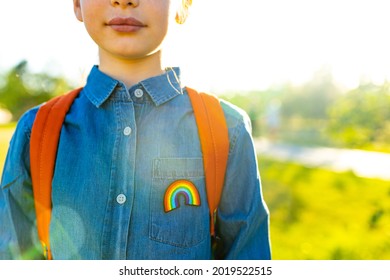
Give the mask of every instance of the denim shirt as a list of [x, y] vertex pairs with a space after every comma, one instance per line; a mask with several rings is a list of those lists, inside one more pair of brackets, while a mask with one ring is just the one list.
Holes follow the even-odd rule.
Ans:
[[[54, 259], [210, 259], [214, 256], [211, 249], [210, 226], [201, 148], [192, 107], [185, 88], [181, 86], [178, 68], [170, 68], [164, 74], [144, 80], [129, 89], [122, 83], [104, 74], [95, 66], [90, 72], [86, 85], [74, 102], [64, 121], [61, 133], [52, 185], [52, 215], [50, 227], [50, 241]], [[231, 104], [221, 101], [228, 125], [230, 147], [224, 187], [217, 214], [218, 255], [225, 259], [270, 259], [269, 224], [269, 214], [262, 197], [260, 179], [251, 133], [250, 121], [244, 112]], [[37, 236], [36, 222], [30, 174], [29, 145], [32, 126], [38, 107], [25, 113], [18, 124], [10, 145], [1, 182], [0, 203], [0, 259], [31, 257], [31, 252], [41, 250]], [[195, 186], [200, 198], [200, 206], [187, 205], [179, 198], [180, 207], [166, 213], [164, 207], [164, 195], [167, 188], [176, 180], [188, 180]]]

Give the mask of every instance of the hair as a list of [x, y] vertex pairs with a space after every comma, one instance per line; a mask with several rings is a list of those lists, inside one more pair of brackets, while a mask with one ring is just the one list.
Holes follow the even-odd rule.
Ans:
[[182, 4], [175, 18], [177, 23], [182, 24], [186, 21], [187, 18], [189, 13], [189, 9], [192, 4], [192, 0], [182, 0]]

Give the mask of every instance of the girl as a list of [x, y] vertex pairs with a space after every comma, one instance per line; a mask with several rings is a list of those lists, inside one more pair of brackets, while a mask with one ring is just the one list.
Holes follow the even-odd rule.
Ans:
[[[185, 22], [192, 0], [134, 0], [130, 1], [90, 0], [73, 0], [76, 18], [83, 22], [91, 38], [96, 42], [99, 52], [99, 65], [93, 67], [85, 85], [68, 112], [62, 127], [52, 185], [52, 213], [50, 225], [50, 243], [54, 259], [209, 259], [213, 258], [234, 259], [270, 259], [268, 211], [261, 194], [261, 186], [248, 116], [241, 110], [226, 102], [221, 102], [228, 128], [230, 145], [224, 187], [216, 218], [216, 231], [219, 241], [215, 247], [211, 247], [210, 226], [201, 147], [193, 111], [186, 88], [181, 84], [179, 68], [162, 68], [162, 44], [172, 24]], [[0, 257], [6, 259], [34, 256], [30, 252], [40, 251], [37, 238], [30, 171], [30, 141], [31, 130], [38, 108], [33, 108], [21, 118], [11, 142], [1, 182], [0, 203]], [[178, 207], [167, 210], [164, 206], [164, 196], [168, 188], [179, 180], [187, 183], [192, 193], [199, 196], [199, 203], [194, 206], [178, 202]]]

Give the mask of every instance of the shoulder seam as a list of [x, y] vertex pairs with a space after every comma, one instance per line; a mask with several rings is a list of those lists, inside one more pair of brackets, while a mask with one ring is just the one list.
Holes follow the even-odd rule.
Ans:
[[231, 137], [230, 142], [229, 156], [231, 154], [232, 154], [235, 148], [237, 141], [238, 138], [242, 129], [242, 127], [246, 127], [245, 126], [244, 122], [237, 119], [237, 122], [235, 126], [234, 132]]

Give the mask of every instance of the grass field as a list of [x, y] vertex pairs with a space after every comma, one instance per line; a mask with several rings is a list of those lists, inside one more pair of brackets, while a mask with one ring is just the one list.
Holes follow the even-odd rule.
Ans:
[[[259, 158], [259, 162], [263, 188], [263, 193], [271, 213], [271, 233], [273, 259], [390, 259], [390, 182], [386, 181], [360, 178], [351, 173], [336, 173], [331, 171], [314, 168], [307, 168], [298, 164], [280, 162], [265, 158]], [[12, 125], [7, 127], [0, 127], [0, 173], [1, 175], [8, 145], [14, 129]]]
[[358, 178], [352, 173], [339, 173], [313, 168], [307, 168], [298, 164], [278, 162], [273, 160], [260, 158], [260, 166], [264, 196], [271, 213], [271, 234], [273, 258], [280, 259], [390, 259], [390, 182], [379, 180]]

